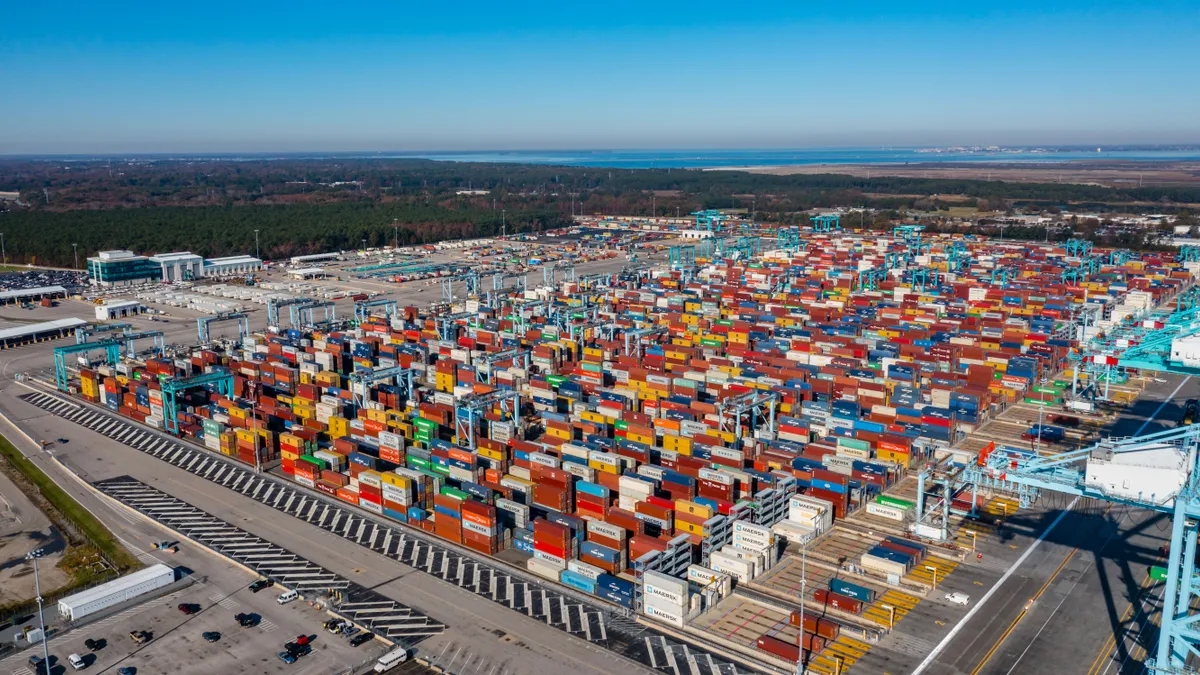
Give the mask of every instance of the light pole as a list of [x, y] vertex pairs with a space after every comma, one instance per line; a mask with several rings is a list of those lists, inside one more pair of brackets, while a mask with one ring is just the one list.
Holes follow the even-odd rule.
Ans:
[[7, 266], [7, 260], [6, 251], [4, 247], [4, 234], [0, 232], [0, 253], [3, 257], [3, 264]]
[[800, 621], [798, 641], [798, 659], [796, 667], [796, 675], [806, 675], [806, 669], [803, 646], [805, 631], [804, 625], [805, 621], [805, 608], [804, 601], [806, 598], [806, 555], [808, 542], [804, 542], [801, 551], [802, 556], [801, 563], [800, 598]]
[[74, 270], [78, 270], [79, 266], [78, 266], [77, 243], [73, 243], [74, 259]]
[[256, 253], [255, 257], [261, 259], [260, 253], [259, 238], [259, 234], [260, 230], [255, 228], [254, 232], [255, 236]]
[[393, 219], [394, 233], [394, 249], [398, 251], [399, 247], [398, 242], [398, 218]]
[[894, 606], [886, 604], [880, 604], [880, 609], [885, 609], [889, 611], [889, 630], [894, 629], [895, 610]]
[[35, 592], [37, 596], [36, 600], [38, 605], [39, 613], [39, 621], [42, 635], [43, 657], [47, 674], [50, 670], [50, 665], [46, 637], [43, 608], [43, 599], [40, 593], [40, 583], [36, 560], [43, 554], [43, 550], [39, 548], [27, 554], [26, 559], [32, 562], [35, 576]]
[[924, 565], [925, 569], [931, 571], [933, 576], [933, 587], [936, 588], [937, 584], [937, 568], [933, 566], [929, 565]]
[[506, 210], [502, 208], [502, 237], [506, 237]]

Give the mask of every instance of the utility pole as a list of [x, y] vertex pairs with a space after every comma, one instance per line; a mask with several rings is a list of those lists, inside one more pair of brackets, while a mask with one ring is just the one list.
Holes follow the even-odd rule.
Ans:
[[394, 247], [397, 251], [399, 249], [398, 240], [398, 218], [393, 219], [394, 233]]
[[502, 208], [502, 237], [506, 237], [506, 210]]
[[6, 251], [4, 247], [4, 234], [0, 231], [0, 253], [3, 257], [3, 264], [7, 266], [7, 260]]
[[50, 662], [48, 652], [44, 620], [43, 605], [43, 599], [40, 593], [40, 582], [38, 574], [37, 560], [43, 553], [43, 549], [39, 548], [27, 554], [26, 559], [32, 562], [34, 570], [36, 599], [39, 611], [39, 621], [42, 635], [43, 657], [47, 673], [50, 672]]
[[261, 259], [260, 253], [259, 240], [259, 228], [254, 230], [255, 237], [256, 253], [255, 257]]
[[73, 243], [74, 259], [74, 269], [77, 270], [79, 269], [78, 261], [77, 248], [77, 243]]

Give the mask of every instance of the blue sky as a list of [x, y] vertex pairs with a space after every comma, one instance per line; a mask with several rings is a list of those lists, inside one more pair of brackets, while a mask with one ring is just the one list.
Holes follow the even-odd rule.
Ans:
[[208, 152], [606, 148], [719, 148], [957, 144], [1200, 142], [1200, 2], [920, 2], [602, 2], [442, 3], [59, 2], [13, 3], [0, 22], [0, 69], [6, 84], [0, 111], [0, 153]]

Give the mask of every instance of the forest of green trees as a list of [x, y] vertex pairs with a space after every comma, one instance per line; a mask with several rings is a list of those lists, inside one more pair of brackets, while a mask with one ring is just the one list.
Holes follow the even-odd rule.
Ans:
[[[209, 257], [254, 252], [254, 230], [259, 230], [262, 256], [272, 258], [306, 253], [389, 243], [396, 238], [403, 244], [494, 234], [506, 221], [509, 232], [547, 229], [570, 223], [571, 214], [673, 216], [704, 208], [752, 210], [759, 221], [806, 224], [810, 209], [865, 206], [886, 213], [916, 208], [934, 212], [954, 206], [1002, 210], [1184, 212], [1182, 205], [1200, 202], [1200, 187], [1103, 187], [1091, 185], [878, 177], [869, 179], [836, 174], [778, 176], [743, 172], [669, 169], [618, 169], [443, 162], [409, 159], [346, 159], [250, 161], [210, 160], [74, 161], [0, 160], [0, 191], [19, 192], [20, 202], [0, 202], [0, 222], [9, 262], [70, 265], [76, 243], [81, 257], [107, 248], [127, 248], [143, 253], [186, 249]], [[1026, 233], [1037, 238], [1047, 234], [1039, 230]]]

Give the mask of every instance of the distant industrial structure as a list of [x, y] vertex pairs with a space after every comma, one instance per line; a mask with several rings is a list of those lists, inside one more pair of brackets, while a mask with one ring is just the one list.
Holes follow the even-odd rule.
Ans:
[[261, 270], [263, 265], [261, 259], [250, 256], [241, 256], [207, 259], [189, 252], [166, 253], [147, 257], [135, 254], [127, 250], [100, 251], [96, 256], [87, 258], [89, 281], [92, 286], [119, 287], [158, 282], [192, 281], [201, 278], [244, 276]]

